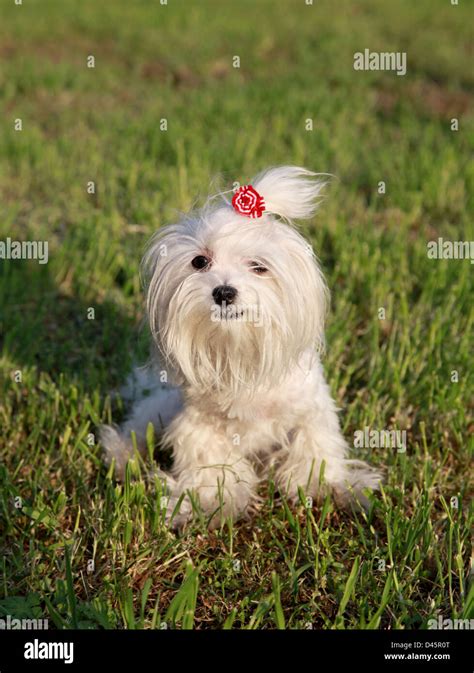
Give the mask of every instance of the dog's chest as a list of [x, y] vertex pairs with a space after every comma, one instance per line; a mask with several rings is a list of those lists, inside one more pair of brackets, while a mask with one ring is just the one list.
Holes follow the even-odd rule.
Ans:
[[226, 433], [234, 442], [238, 441], [244, 455], [265, 452], [288, 443], [292, 430], [303, 422], [310, 405], [308, 390], [300, 390], [298, 394], [294, 391], [288, 389], [284, 395], [280, 393], [266, 396], [256, 400], [250, 405], [243, 405], [239, 408], [234, 407], [233, 412], [225, 421]]
[[271, 390], [263, 390], [258, 394], [253, 396], [251, 400], [235, 400], [228, 411], [228, 420], [234, 419], [250, 426], [254, 424], [259, 427], [266, 424], [281, 423], [287, 426], [293, 426], [296, 420], [307, 412], [315, 403], [316, 388], [314, 377], [308, 372], [297, 371], [286, 381], [280, 386]]

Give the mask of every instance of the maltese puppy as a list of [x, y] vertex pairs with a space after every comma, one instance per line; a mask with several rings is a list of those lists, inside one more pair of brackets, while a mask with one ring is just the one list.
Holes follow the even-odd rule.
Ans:
[[[319, 355], [324, 341], [324, 322], [329, 293], [312, 248], [294, 227], [294, 220], [313, 217], [323, 185], [316, 174], [299, 167], [273, 167], [257, 176], [250, 184], [235, 189], [231, 202], [223, 194], [209, 200], [203, 209], [185, 216], [177, 223], [157, 231], [142, 262], [147, 282], [147, 312], [154, 345], [153, 368], [133, 376], [138, 393], [131, 416], [120, 429], [105, 425], [100, 432], [107, 463], [114, 463], [117, 477], [123, 479], [127, 462], [137, 450], [144, 455], [149, 422], [172, 450], [173, 464], [169, 473], [158, 471], [169, 492], [167, 515], [179, 529], [200, 509], [214, 527], [224, 517], [247, 517], [259, 502], [258, 487], [264, 477], [272, 476], [280, 493], [295, 502], [302, 496], [318, 499], [330, 491], [342, 506], [354, 501], [366, 504], [363, 489], [377, 489], [381, 475], [362, 461], [349, 458], [348, 447], [340, 431], [337, 410], [324, 377]], [[140, 398], [140, 390], [148, 390], [148, 396]]]

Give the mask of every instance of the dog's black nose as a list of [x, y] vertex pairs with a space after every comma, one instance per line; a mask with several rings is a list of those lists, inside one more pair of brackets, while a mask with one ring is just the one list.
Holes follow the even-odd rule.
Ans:
[[216, 304], [220, 305], [233, 303], [234, 300], [237, 295], [237, 291], [234, 287], [227, 285], [221, 285], [214, 288], [212, 295]]

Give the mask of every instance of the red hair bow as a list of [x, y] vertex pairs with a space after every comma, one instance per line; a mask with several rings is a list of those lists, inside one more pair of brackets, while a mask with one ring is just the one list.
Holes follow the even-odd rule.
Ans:
[[258, 218], [262, 216], [265, 209], [265, 205], [263, 197], [250, 185], [246, 185], [239, 188], [235, 193], [232, 199], [232, 205], [239, 214], [253, 218]]

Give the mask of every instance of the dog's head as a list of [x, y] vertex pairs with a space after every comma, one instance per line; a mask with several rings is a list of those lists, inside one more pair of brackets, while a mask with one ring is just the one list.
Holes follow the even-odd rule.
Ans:
[[179, 223], [160, 229], [152, 240], [143, 261], [147, 284], [147, 309], [152, 335], [167, 365], [187, 383], [207, 389], [253, 389], [261, 385], [273, 385], [287, 373], [303, 351], [311, 347], [322, 345], [327, 298], [327, 289], [312, 248], [292, 225], [292, 220], [312, 217], [323, 185], [316, 174], [297, 167], [279, 167], [263, 172], [252, 181], [252, 188], [263, 198], [265, 210], [262, 216], [253, 218], [243, 215], [225, 199], [217, 205], [213, 199], [201, 210], [184, 217]]

